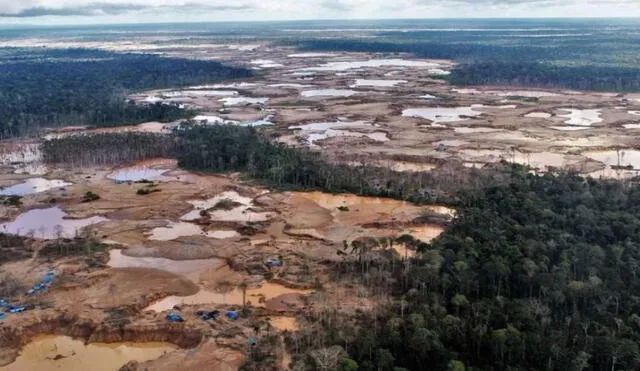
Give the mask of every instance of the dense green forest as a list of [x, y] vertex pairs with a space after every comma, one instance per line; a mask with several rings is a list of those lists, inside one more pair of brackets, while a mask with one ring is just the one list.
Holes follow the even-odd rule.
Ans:
[[[183, 128], [165, 137], [182, 167], [193, 170], [219, 172], [242, 171], [255, 180], [280, 189], [318, 189], [331, 192], [343, 191], [428, 202], [446, 201], [457, 204], [457, 216], [444, 234], [430, 244], [403, 235], [395, 243], [404, 243], [419, 252], [414, 258], [404, 259], [388, 251], [372, 253], [379, 241], [336, 247], [344, 260], [326, 263], [334, 279], [359, 283], [369, 290], [392, 299], [374, 310], [348, 315], [333, 310], [308, 316], [309, 325], [286, 338], [295, 362], [304, 369], [385, 370], [634, 370], [640, 368], [640, 187], [632, 182], [586, 179], [573, 174], [532, 175], [522, 166], [502, 164], [494, 168], [459, 173], [441, 172], [402, 174], [364, 165], [356, 168], [329, 163], [307, 149], [295, 149], [272, 143], [267, 136], [251, 127], [222, 126]], [[99, 160], [102, 156], [90, 155], [97, 148], [115, 148], [118, 142], [109, 135], [57, 139], [43, 147], [45, 159], [52, 159], [52, 152], [70, 148], [76, 155]], [[161, 150], [150, 141], [131, 140], [121, 142], [122, 153], [150, 153]], [[336, 353], [334, 368], [318, 368], [316, 353], [321, 349]]]
[[630, 51], [640, 52], [637, 45], [630, 40], [605, 40], [601, 43], [579, 39], [568, 40], [561, 43], [553, 39], [544, 39], [544, 42], [529, 39], [509, 42], [504, 40], [519, 40], [508, 35], [482, 32], [483, 39], [469, 33], [447, 32], [436, 33], [437, 37], [433, 37], [434, 33], [405, 32], [401, 33], [385, 33], [374, 41], [351, 38], [302, 40], [288, 43], [296, 45], [302, 50], [396, 53], [410, 53], [418, 57], [440, 59], [451, 59], [459, 62], [449, 79], [452, 83], [460, 85], [505, 85], [548, 88], [566, 88], [605, 91], [640, 91], [640, 70], [634, 60], [629, 60]]
[[419, 247], [418, 257], [399, 263], [395, 259], [347, 259], [334, 268], [346, 282], [360, 281], [376, 293], [382, 291], [397, 299], [373, 312], [362, 312], [352, 317], [330, 311], [309, 319], [314, 325], [289, 337], [289, 344], [300, 356], [298, 362], [314, 365], [310, 349], [340, 347], [345, 351], [338, 369], [347, 370], [379, 370], [635, 370], [640, 369], [640, 279], [640, 187], [615, 181], [598, 181], [569, 174], [535, 176], [514, 166], [508, 184], [487, 187], [461, 195], [462, 202], [455, 221], [442, 236], [430, 244], [407, 240], [410, 245]]
[[193, 114], [174, 105], [161, 104], [147, 105], [136, 105], [126, 101], [126, 95], [139, 90], [191, 85], [251, 76], [251, 70], [227, 66], [216, 62], [170, 58], [141, 54], [121, 54], [103, 51], [79, 49], [62, 50], [5, 48], [0, 50], [0, 138], [29, 134], [40, 128], [73, 125], [107, 126], [138, 123], [148, 121], [173, 121]]

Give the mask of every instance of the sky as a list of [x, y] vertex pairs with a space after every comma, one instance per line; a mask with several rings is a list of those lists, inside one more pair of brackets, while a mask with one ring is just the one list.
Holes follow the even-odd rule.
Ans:
[[395, 18], [491, 18], [582, 17], [640, 17], [640, 0], [225, 0], [97, 0], [0, 0], [0, 24], [95, 24], [118, 23], [240, 21], [322, 19], [372, 19]]

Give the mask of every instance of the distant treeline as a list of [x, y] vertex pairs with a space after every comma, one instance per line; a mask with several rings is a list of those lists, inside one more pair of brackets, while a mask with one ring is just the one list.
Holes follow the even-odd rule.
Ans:
[[158, 57], [154, 55], [134, 54], [121, 54], [102, 51], [78, 49], [65, 50], [31, 49], [0, 49], [0, 138], [29, 134], [41, 128], [74, 125], [107, 126], [138, 123], [148, 121], [169, 121], [182, 118], [192, 114], [176, 106], [160, 104], [141, 106], [126, 102], [126, 95], [141, 90], [189, 85], [221, 81], [226, 79], [245, 78], [252, 75], [250, 70], [223, 65], [217, 62]]
[[[349, 39], [318, 39], [302, 41], [295, 43], [301, 50], [316, 51], [337, 51], [391, 53], [411, 53], [420, 58], [451, 59], [459, 62], [449, 79], [455, 85], [504, 85], [546, 88], [566, 88], [586, 90], [627, 92], [640, 90], [640, 68], [630, 66], [621, 62], [619, 67], [614, 63], [600, 64], [592, 63], [583, 45], [579, 44], [540, 46], [542, 45], [500, 45], [464, 42], [439, 43], [428, 41], [372, 41]], [[591, 48], [593, 60], [603, 59], [602, 52], [595, 48]]]

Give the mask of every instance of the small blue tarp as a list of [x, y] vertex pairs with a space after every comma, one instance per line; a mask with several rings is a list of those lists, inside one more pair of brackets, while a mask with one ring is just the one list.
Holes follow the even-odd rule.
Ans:
[[237, 312], [233, 311], [228, 311], [226, 314], [226, 316], [230, 319], [235, 320], [239, 318], [239, 314]]
[[169, 313], [166, 317], [167, 320], [171, 322], [183, 322], [184, 320], [180, 314], [178, 313]]
[[18, 313], [26, 311], [26, 307], [24, 306], [13, 306], [8, 309], [9, 313]]

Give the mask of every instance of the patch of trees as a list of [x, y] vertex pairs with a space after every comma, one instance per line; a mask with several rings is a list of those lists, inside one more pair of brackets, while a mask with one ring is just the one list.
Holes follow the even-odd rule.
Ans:
[[42, 145], [43, 158], [45, 162], [53, 164], [66, 164], [72, 166], [82, 166], [129, 163], [157, 157], [171, 158], [178, 155], [179, 143], [178, 139], [173, 136], [153, 133], [123, 132], [121, 133], [105, 133], [86, 135], [74, 135], [62, 138], [45, 141]]
[[265, 184], [279, 189], [304, 190], [318, 190], [334, 193], [351, 193], [361, 195], [401, 199], [419, 203], [450, 202], [451, 190], [472, 185], [477, 180], [470, 171], [454, 171], [447, 169], [440, 171], [416, 173], [400, 173], [384, 168], [364, 164], [355, 167], [329, 162], [318, 153], [304, 148], [294, 148], [272, 141], [266, 136], [254, 128], [229, 125], [217, 125], [215, 126], [196, 126], [179, 134], [182, 141], [182, 148], [178, 157], [179, 166], [188, 170], [215, 172], [243, 172], [253, 179]]
[[0, 58], [0, 138], [29, 134], [40, 128], [74, 125], [107, 126], [141, 123], [147, 121], [173, 121], [193, 114], [175, 105], [160, 104], [138, 105], [125, 101], [127, 94], [141, 90], [182, 86], [221, 81], [226, 79], [245, 78], [252, 75], [250, 70], [224, 65], [219, 62], [191, 60], [140, 54], [122, 54], [93, 50], [1, 49]]
[[419, 204], [440, 202], [449, 203], [458, 202], [454, 197], [456, 190], [476, 187], [487, 182], [501, 183], [506, 179], [500, 165], [496, 171], [482, 171], [461, 167], [443, 167], [430, 172], [399, 173], [386, 168], [368, 165], [365, 161], [359, 167], [330, 162], [317, 152], [302, 148], [294, 148], [272, 141], [264, 132], [252, 127], [241, 127], [232, 125], [184, 126], [176, 129], [172, 134], [135, 133], [131, 132], [73, 136], [45, 141], [42, 147], [43, 158], [47, 163], [83, 166], [129, 163], [151, 158], [177, 158], [179, 166], [188, 170], [219, 173], [230, 172], [243, 172], [250, 178], [265, 185], [284, 190], [317, 190], [334, 193], [350, 193], [367, 196], [386, 197], [411, 201]]
[[419, 243], [417, 257], [402, 262], [397, 259], [346, 259], [335, 267], [347, 281], [357, 280], [373, 292], [395, 298], [375, 311], [350, 315], [329, 311], [312, 318], [314, 323], [288, 339], [291, 349], [302, 356], [295, 359], [309, 370], [315, 366], [306, 356], [311, 349], [325, 349], [338, 345], [348, 352], [348, 356], [362, 370], [633, 370], [640, 369], [640, 296], [640, 186], [616, 181], [598, 181], [568, 174], [538, 176], [514, 170], [508, 185], [488, 185], [483, 189], [463, 192], [457, 218], [444, 234], [430, 244]]

